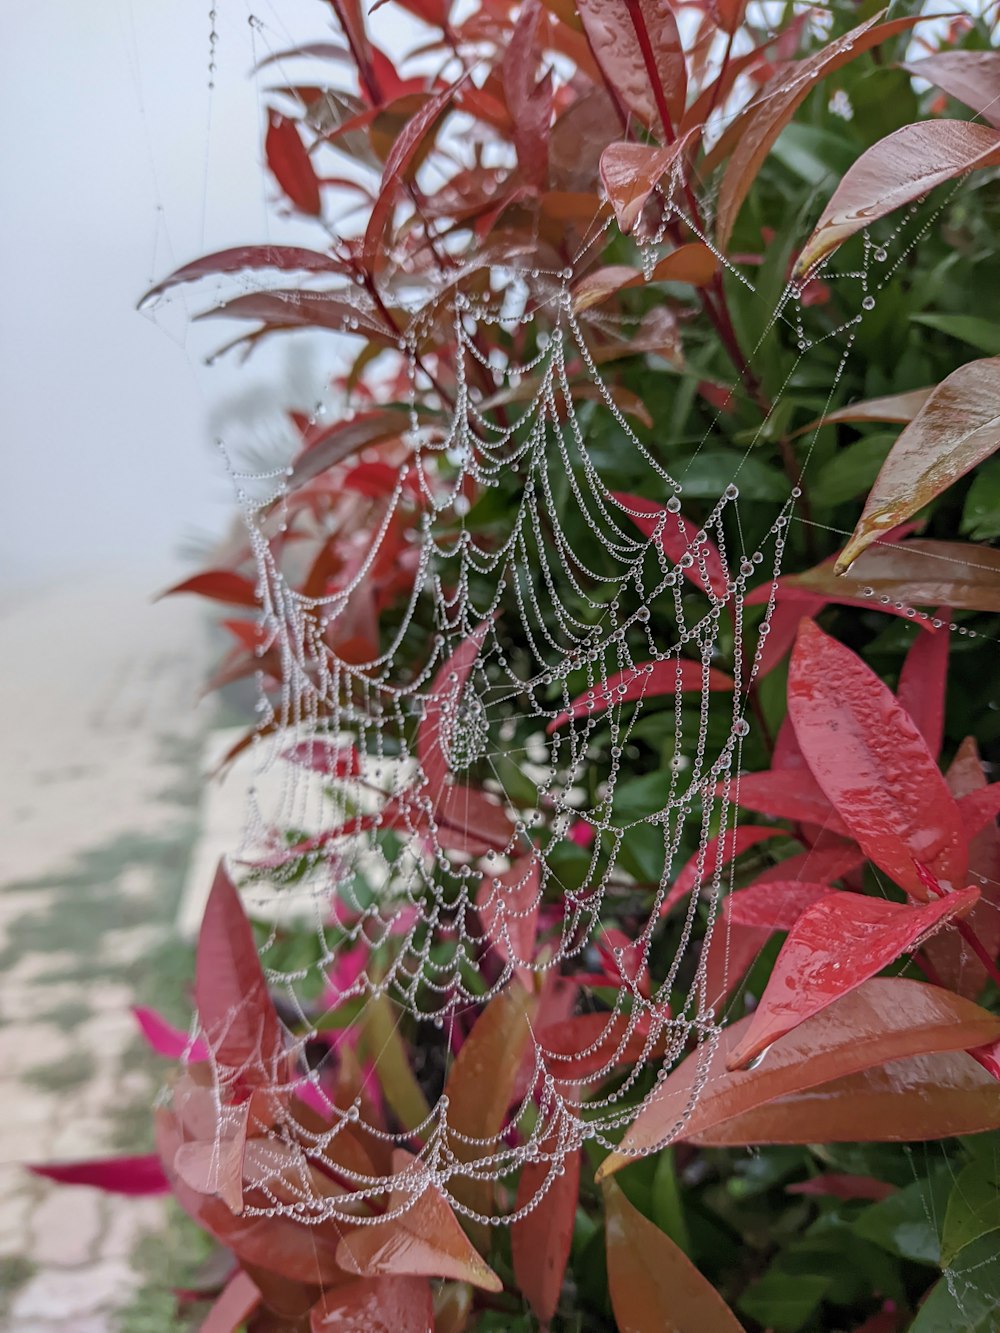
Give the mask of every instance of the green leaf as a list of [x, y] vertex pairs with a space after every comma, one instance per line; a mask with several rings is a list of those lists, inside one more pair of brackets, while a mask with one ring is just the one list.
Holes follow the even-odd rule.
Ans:
[[676, 464], [676, 474], [683, 486], [685, 496], [715, 500], [730, 482], [736, 484], [743, 499], [781, 502], [787, 497], [789, 483], [777, 469], [750, 455], [741, 456], [734, 451], [706, 450], [697, 454], [688, 461]]
[[682, 1197], [677, 1178], [673, 1149], [667, 1147], [658, 1156], [652, 1186], [651, 1197], [653, 1220], [689, 1257], [692, 1253], [691, 1240], [685, 1217]]
[[815, 489], [816, 499], [822, 504], [838, 504], [855, 497], [871, 487], [896, 438], [896, 433], [880, 432], [859, 440], [839, 450], [818, 474]]
[[964, 1248], [957, 1263], [938, 1281], [921, 1307], [911, 1327], [912, 1333], [996, 1333], [997, 1313], [1000, 1308], [1000, 1265], [997, 1261], [996, 1237], [989, 1233]]
[[977, 541], [989, 541], [1000, 536], [1000, 458], [992, 458], [979, 468], [966, 497], [960, 528], [962, 533]]
[[792, 1274], [771, 1270], [749, 1288], [738, 1302], [738, 1310], [778, 1333], [796, 1333], [810, 1318], [830, 1288], [830, 1277], [819, 1274]]
[[974, 315], [932, 314], [919, 314], [911, 316], [912, 321], [944, 333], [969, 344], [988, 356], [1000, 355], [1000, 323]]
[[855, 160], [856, 153], [849, 142], [842, 136], [813, 126], [793, 123], [784, 130], [772, 149], [772, 156], [806, 183], [815, 187], [832, 177], [839, 179]]
[[939, 1171], [930, 1177], [915, 1181], [890, 1197], [865, 1209], [854, 1225], [855, 1232], [861, 1237], [902, 1258], [915, 1262], [936, 1266], [940, 1259], [939, 1221], [944, 1215], [952, 1180], [951, 1171]]
[[986, 1172], [981, 1162], [973, 1162], [961, 1171], [955, 1183], [948, 1200], [941, 1242], [941, 1266], [950, 1266], [960, 1252], [968, 1245], [981, 1237], [1000, 1230], [1000, 1193], [994, 1172]]

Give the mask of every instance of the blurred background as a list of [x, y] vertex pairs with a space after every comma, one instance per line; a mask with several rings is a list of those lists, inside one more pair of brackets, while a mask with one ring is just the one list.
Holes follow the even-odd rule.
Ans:
[[154, 1005], [184, 1026], [191, 949], [176, 926], [180, 915], [197, 922], [201, 876], [237, 835], [244, 801], [239, 778], [209, 792], [203, 774], [230, 718], [199, 692], [215, 650], [204, 604], [188, 597], [153, 601], [232, 527], [234, 490], [216, 440], [240, 456], [278, 457], [292, 446], [284, 408], [316, 405], [330, 374], [331, 348], [302, 336], [261, 350], [246, 367], [231, 357], [207, 369], [204, 359], [230, 336], [225, 324], [191, 325], [191, 316], [212, 303], [212, 291], [185, 289], [150, 313], [136, 310], [144, 290], [176, 267], [208, 251], [271, 237], [316, 244], [307, 227], [279, 214], [262, 160], [261, 95], [276, 79], [274, 67], [253, 73], [256, 62], [291, 45], [330, 35], [331, 13], [315, 0], [287, 0], [261, 9], [209, 0], [104, 0], [99, 6], [42, 0], [6, 8], [2, 54], [0, 168], [4, 185], [0, 391], [4, 405], [0, 612], [6, 707], [0, 852], [0, 1326], [23, 1332], [169, 1328], [162, 1273], [177, 1239], [160, 1199], [111, 1200], [87, 1188], [63, 1189], [28, 1174], [24, 1165], [150, 1150], [150, 1106], [166, 1067], [139, 1041], [132, 1005]]

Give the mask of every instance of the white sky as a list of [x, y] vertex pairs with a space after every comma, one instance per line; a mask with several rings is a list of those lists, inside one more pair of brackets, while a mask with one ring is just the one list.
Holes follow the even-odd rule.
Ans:
[[[287, 0], [252, 11], [243, 0], [219, 0], [216, 88], [208, 91], [209, 0], [34, 0], [6, 6], [0, 70], [0, 170], [4, 201], [0, 250], [0, 391], [3, 407], [3, 495], [0, 513], [0, 579], [6, 589], [125, 564], [155, 587], [176, 572], [178, 549], [194, 533], [221, 532], [232, 513], [232, 492], [209, 438], [209, 408], [227, 395], [272, 383], [271, 402], [279, 405], [288, 351], [278, 345], [242, 370], [234, 360], [208, 371], [202, 359], [227, 334], [227, 324], [189, 329], [186, 315], [211, 303], [212, 292], [190, 290], [151, 317], [136, 312], [136, 302], [152, 279], [207, 250], [279, 236], [286, 241], [318, 245], [314, 228], [277, 220], [272, 204], [275, 188], [262, 169], [259, 92], [250, 73], [255, 54], [330, 35], [329, 9], [315, 0]], [[315, 358], [309, 372], [318, 395], [324, 378]], [[251, 29], [249, 13], [258, 15], [264, 32]]]

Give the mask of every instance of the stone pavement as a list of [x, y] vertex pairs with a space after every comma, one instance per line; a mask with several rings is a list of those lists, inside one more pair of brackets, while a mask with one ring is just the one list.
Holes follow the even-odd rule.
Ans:
[[58, 1186], [26, 1174], [22, 1164], [149, 1150], [151, 1104], [163, 1069], [137, 1039], [130, 1004], [151, 1001], [177, 1005], [189, 959], [174, 941], [173, 925], [197, 830], [201, 794], [200, 753], [216, 705], [196, 702], [209, 657], [206, 611], [192, 598], [150, 605], [149, 589], [106, 581], [10, 598], [0, 609], [0, 645], [5, 674], [4, 760], [0, 772], [0, 1189], [0, 1328], [12, 1333], [104, 1333], [120, 1326], [116, 1317], [142, 1280], [130, 1261], [141, 1235], [164, 1226], [163, 1200], [110, 1198], [90, 1189]]

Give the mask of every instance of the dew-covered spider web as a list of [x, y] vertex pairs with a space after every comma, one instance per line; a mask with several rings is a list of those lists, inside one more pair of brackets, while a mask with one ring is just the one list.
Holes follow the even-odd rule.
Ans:
[[[260, 610], [253, 632], [259, 699], [245, 837], [229, 864], [251, 918], [263, 924], [258, 951], [294, 1056], [282, 1082], [249, 1082], [282, 1109], [256, 1115], [245, 1212], [373, 1222], [404, 1213], [432, 1184], [468, 1219], [508, 1223], [536, 1206], [574, 1150], [590, 1141], [611, 1148], [681, 1058], [700, 1053], [666, 1143], [682, 1133], [720, 1034], [729, 960], [719, 912], [732, 876], [731, 839], [745, 740], [762, 722], [756, 697], [790, 526], [808, 521], [799, 484], [811, 454], [807, 435], [781, 496], [742, 493], [756, 444], [770, 437], [768, 415], [721, 471], [713, 437], [731, 399], [750, 392], [739, 376], [715, 388], [710, 425], [674, 460], [670, 424], [610, 374], [625, 356], [643, 356], [698, 385], [680, 354], [677, 322], [656, 306], [633, 318], [586, 296], [586, 280], [607, 247], [622, 240], [610, 204], [600, 210], [562, 268], [493, 254], [450, 261], [435, 278], [394, 253], [383, 282], [407, 317], [379, 361], [380, 382], [398, 422], [380, 434], [368, 425], [380, 408], [343, 383], [301, 425], [306, 446], [290, 466], [254, 472], [228, 457], [252, 552]], [[861, 323], [939, 210], [916, 205], [863, 241], [859, 268], [828, 263], [820, 275], [851, 314], [833, 329], [816, 318], [801, 284], [786, 284], [773, 310], [762, 302], [750, 366], [776, 324], [799, 353], [788, 376], [804, 377], [818, 352], [831, 402]], [[362, 336], [379, 322], [373, 294], [317, 276], [280, 293], [242, 277], [242, 299], [263, 291], [295, 308], [350, 305], [334, 327]], [[655, 190], [659, 222], [633, 243], [645, 279], [674, 248], [678, 228], [712, 248], [710, 226], [692, 216], [680, 181], [667, 175]], [[217, 1058], [220, 1032], [206, 1031], [220, 1146], [232, 1139], [247, 1102], [229, 1096], [266, 1058], [255, 1049], [240, 1068]], [[393, 1147], [412, 1155], [394, 1178], [388, 1211], [366, 1214], [364, 1200], [386, 1195], [385, 1176], [372, 1163]], [[514, 1195], [517, 1172], [528, 1161], [544, 1166], [531, 1193]], [[351, 447], [328, 446], [330, 424], [358, 426]], [[748, 269], [712, 252], [734, 280], [753, 292]], [[710, 455], [718, 474], [717, 492], [707, 496], [700, 461]], [[452, 346], [449, 374], [435, 353], [436, 340]]]

